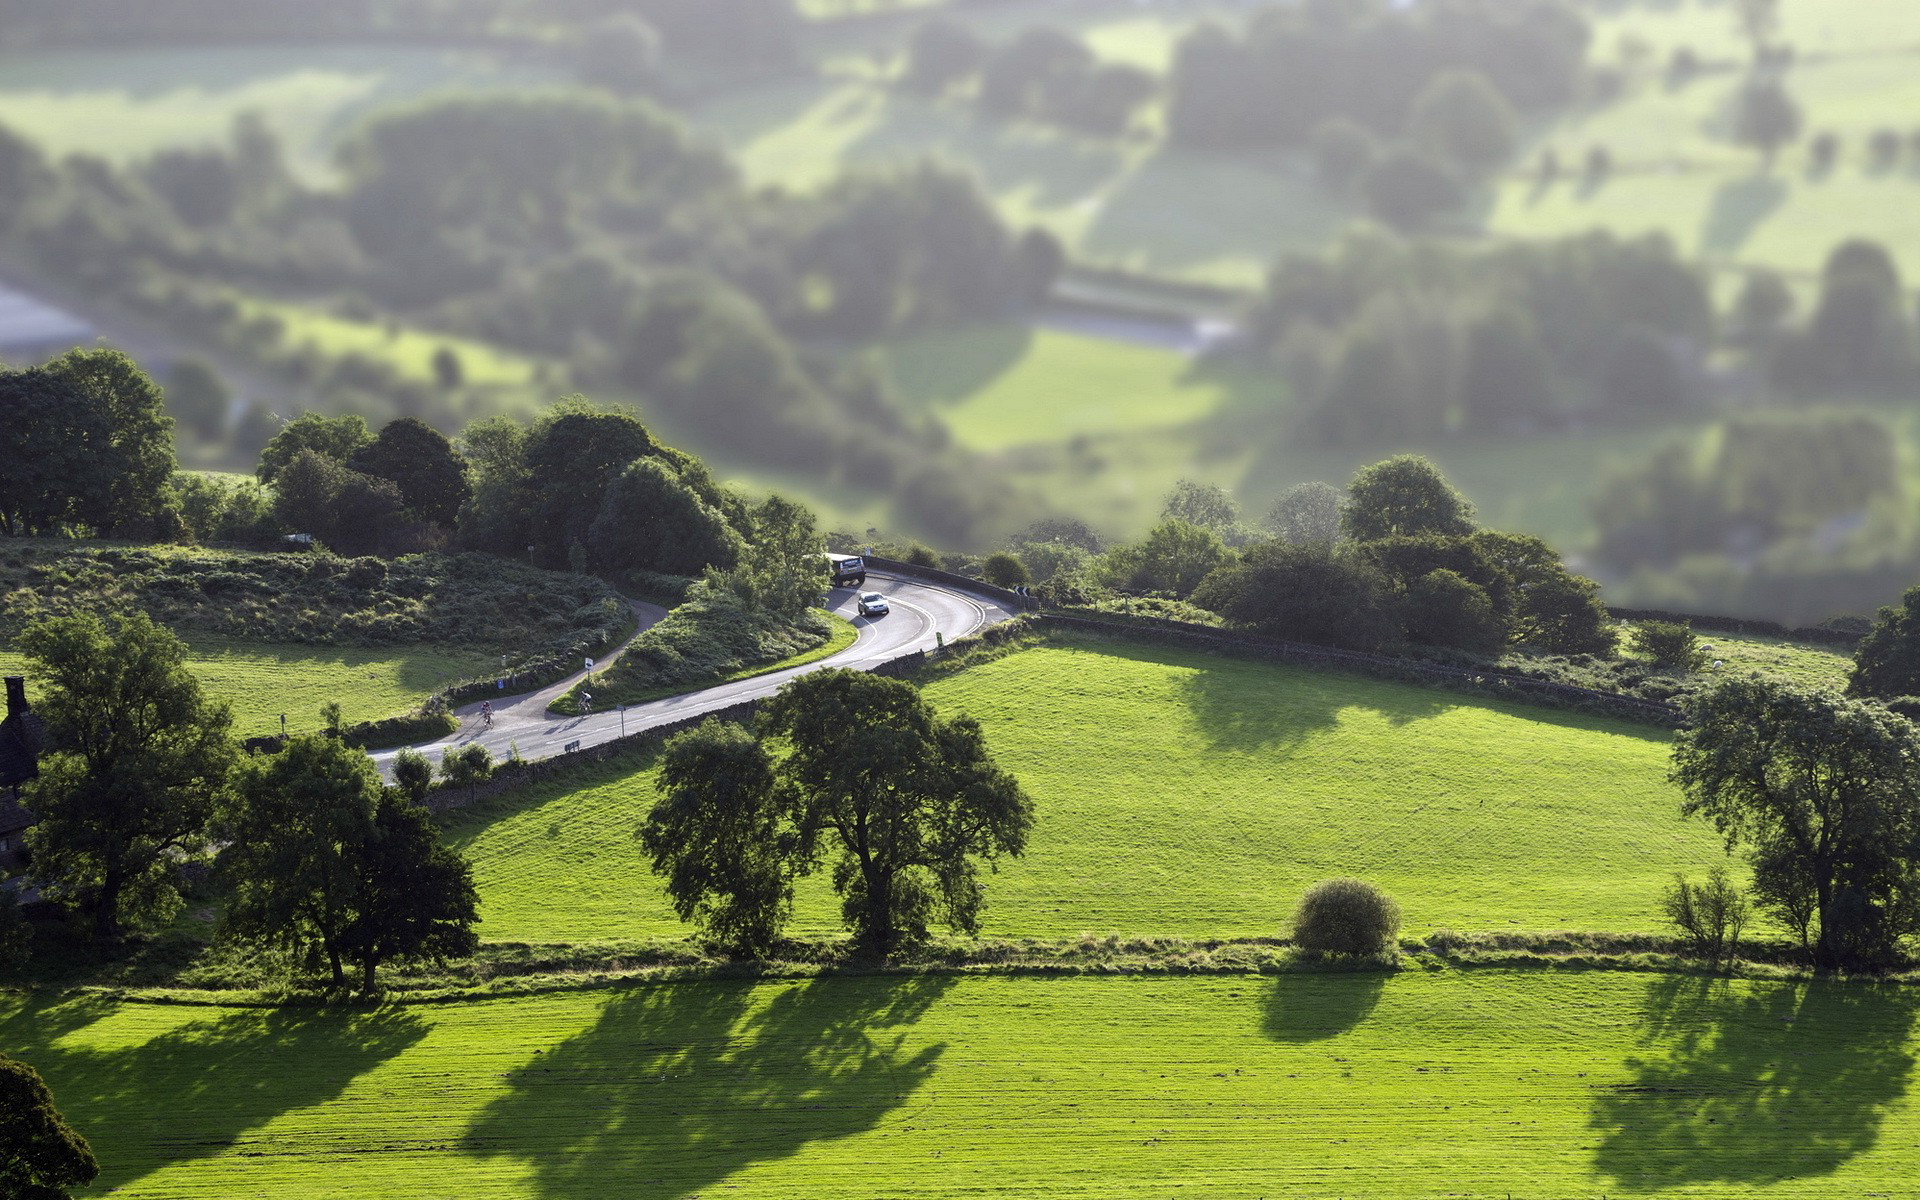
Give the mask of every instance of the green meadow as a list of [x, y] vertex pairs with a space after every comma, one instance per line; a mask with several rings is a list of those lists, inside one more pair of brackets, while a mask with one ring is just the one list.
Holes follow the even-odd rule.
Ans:
[[[470, 649], [427, 646], [364, 648], [257, 643], [195, 633], [183, 639], [188, 643], [187, 664], [210, 696], [229, 703], [234, 713], [233, 733], [242, 738], [280, 733], [280, 714], [286, 714], [289, 729], [297, 733], [321, 728], [320, 707], [330, 701], [339, 702], [346, 724], [405, 714], [444, 685], [485, 674], [498, 663], [496, 657]], [[0, 669], [12, 674], [26, 670], [24, 655], [0, 647]]]
[[[1064, 939], [1089, 936], [1259, 937], [1279, 935], [1301, 891], [1322, 878], [1356, 873], [1376, 881], [1403, 904], [1407, 930], [1657, 932], [1659, 894], [1676, 870], [1698, 875], [1725, 856], [1710, 828], [1682, 821], [1667, 775], [1668, 738], [1658, 730], [1545, 710], [1501, 705], [1416, 687], [1160, 648], [1068, 640], [1035, 647], [931, 683], [925, 692], [938, 709], [980, 719], [995, 756], [1033, 795], [1037, 819], [1026, 856], [1002, 862], [989, 882], [983, 937]], [[535, 788], [454, 816], [449, 838], [473, 862], [489, 940], [571, 944], [683, 934], [634, 836], [656, 797], [653, 770], [643, 765]], [[837, 900], [817, 877], [799, 895], [793, 931], [823, 937], [839, 930]]]
[[347, 317], [312, 305], [235, 294], [235, 298], [247, 318], [270, 316], [284, 323], [283, 341], [290, 346], [311, 345], [329, 358], [358, 354], [391, 365], [402, 378], [415, 382], [436, 382], [432, 358], [442, 347], [457, 354], [465, 385], [496, 389], [524, 389], [535, 386], [542, 364], [534, 358], [486, 343], [395, 322]]
[[0, 56], [0, 123], [37, 140], [55, 154], [84, 152], [126, 163], [169, 147], [225, 142], [238, 114], [256, 111], [281, 134], [293, 166], [312, 182], [325, 182], [334, 175], [333, 153], [339, 138], [375, 110], [438, 90], [536, 85], [555, 78], [550, 67], [505, 62], [478, 51], [387, 45], [240, 45], [14, 50]]
[[1392, 974], [1166, 977], [833, 976], [777, 982], [693, 982], [367, 1011], [142, 1005], [89, 998], [0, 1001], [0, 1042], [38, 1066], [68, 1118], [91, 1138], [104, 1166], [100, 1187], [123, 1197], [688, 1197], [899, 1196], [1270, 1197], [1849, 1196], [1906, 1194], [1920, 1167], [1920, 1114], [1909, 1101], [1917, 997], [1910, 988], [1606, 972], [1413, 970]]

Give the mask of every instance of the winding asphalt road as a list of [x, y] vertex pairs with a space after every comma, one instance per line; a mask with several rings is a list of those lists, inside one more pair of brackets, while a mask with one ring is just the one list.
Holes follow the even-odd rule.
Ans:
[[[830, 610], [857, 625], [858, 639], [843, 651], [822, 660], [678, 696], [580, 717], [555, 717], [545, 710], [550, 701], [568, 691], [585, 675], [583, 671], [539, 691], [495, 700], [492, 728], [481, 725], [478, 702], [455, 710], [462, 724], [458, 732], [431, 743], [409, 747], [437, 763], [446, 752], [476, 742], [486, 746], [498, 762], [517, 750], [522, 759], [537, 760], [560, 755], [574, 741], [584, 748], [772, 694], [794, 677], [825, 668], [865, 669], [910, 652], [933, 649], [942, 637], [949, 642], [1016, 615], [994, 600], [958, 589], [871, 571], [864, 589], [887, 597], [892, 612], [872, 619], [856, 615], [857, 591], [839, 588], [830, 593]], [[642, 630], [665, 615], [665, 610], [636, 603]], [[373, 755], [377, 767], [388, 776], [398, 748]], [[598, 661], [596, 669], [604, 670], [615, 655]]]

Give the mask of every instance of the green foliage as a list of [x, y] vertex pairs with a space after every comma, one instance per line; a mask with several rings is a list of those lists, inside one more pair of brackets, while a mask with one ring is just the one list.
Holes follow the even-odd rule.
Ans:
[[1507, 642], [1507, 625], [1483, 587], [1450, 570], [1437, 569], [1423, 575], [1409, 586], [1406, 593], [1405, 628], [1408, 639], [1417, 644], [1452, 647], [1482, 654], [1496, 654]]
[[1460, 386], [1465, 418], [1469, 428], [1490, 432], [1525, 431], [1541, 428], [1557, 411], [1557, 389], [1551, 361], [1533, 320], [1518, 308], [1500, 307], [1472, 321], [1466, 331], [1464, 376]]
[[1215, 531], [1177, 519], [1166, 519], [1152, 529], [1140, 544], [1115, 547], [1106, 554], [1102, 571], [1111, 584], [1122, 589], [1167, 592], [1182, 598], [1190, 596], [1207, 576], [1233, 560], [1233, 555]]
[[473, 788], [491, 778], [494, 766], [491, 752], [484, 744], [475, 741], [457, 749], [451, 749], [444, 754], [441, 763], [441, 774], [447, 786], [455, 788]]
[[[839, 631], [852, 628], [836, 622], [815, 607], [794, 617], [747, 605], [734, 591], [705, 580], [694, 583], [684, 600], [662, 620], [636, 637], [612, 665], [580, 686], [593, 692], [597, 704], [634, 703], [722, 681], [781, 663], [809, 658], [818, 650], [839, 648]], [[559, 712], [577, 711], [577, 689], [554, 702]]]
[[1435, 76], [1415, 101], [1410, 115], [1409, 132], [1416, 142], [1472, 177], [1497, 169], [1512, 154], [1518, 138], [1517, 117], [1507, 99], [1479, 71], [1453, 70]]
[[1914, 902], [1920, 873], [1914, 850], [1920, 837], [1920, 728], [1876, 705], [1752, 677], [1728, 681], [1692, 699], [1686, 707], [1691, 726], [1676, 738], [1672, 775], [1685, 793], [1683, 813], [1709, 820], [1729, 844], [1746, 846], [1753, 862], [1758, 897], [1791, 924], [1814, 927], [1812, 958], [1819, 969], [1884, 970], [1895, 961], [1902, 940], [1920, 928], [1920, 907]]
[[343, 467], [359, 452], [375, 440], [364, 418], [353, 412], [332, 418], [308, 411], [283, 425], [262, 450], [256, 475], [263, 484], [273, 484], [280, 472], [288, 467], [304, 452], [311, 452]]
[[40, 367], [0, 371], [0, 403], [7, 415], [0, 428], [0, 526], [7, 535], [73, 533], [170, 538], [181, 532], [167, 486], [175, 468], [172, 446], [173, 421], [166, 413], [160, 389], [122, 352], [109, 349], [76, 349]]
[[407, 509], [420, 519], [450, 530], [470, 494], [465, 461], [443, 434], [415, 418], [404, 417], [388, 423], [371, 443], [359, 448], [347, 462], [350, 469], [394, 483]]
[[418, 805], [424, 805], [433, 786], [433, 768], [431, 762], [423, 755], [413, 750], [403, 750], [393, 758], [392, 766], [395, 788], [407, 802]]
[[1787, 545], [1815, 537], [1820, 526], [1835, 519], [1867, 513], [1901, 495], [1900, 469], [1894, 451], [1895, 440], [1884, 421], [1870, 415], [1834, 413], [1797, 417], [1746, 417], [1727, 424], [1712, 459], [1703, 461], [1685, 442], [1669, 445], [1640, 466], [1618, 473], [1606, 482], [1589, 507], [1602, 534], [1595, 550], [1602, 561], [1618, 568], [1672, 564], [1688, 555], [1722, 552], [1740, 544]]
[[602, 572], [616, 573], [636, 569], [681, 576], [697, 575], [711, 566], [724, 570], [733, 566], [744, 549], [740, 536], [729, 524], [725, 515], [709, 506], [695, 489], [687, 485], [673, 467], [660, 459], [638, 458], [609, 484], [599, 515], [587, 532], [590, 558]]
[[1033, 819], [1031, 799], [988, 757], [980, 725], [970, 718], [939, 719], [910, 683], [859, 672], [822, 670], [788, 683], [766, 707], [761, 718], [763, 735], [779, 739], [789, 752], [777, 770], [795, 800], [796, 856], [801, 863], [817, 862], [823, 840], [836, 854], [832, 873], [847, 922], [863, 945], [882, 953], [925, 936], [928, 920], [937, 918], [965, 933], [976, 933], [984, 896], [977, 865], [1022, 854]]
[[1851, 387], [1886, 388], [1909, 384], [1915, 376], [1917, 361], [1914, 332], [1897, 266], [1885, 245], [1857, 238], [1838, 245], [1829, 256], [1822, 273], [1819, 298], [1804, 333], [1781, 342], [1773, 360], [1773, 375], [1789, 387], [1809, 391]]
[[1696, 633], [1686, 624], [1658, 621], [1646, 621], [1637, 626], [1629, 637], [1632, 651], [1659, 669], [1692, 672], [1698, 671], [1705, 665], [1707, 658]]
[[1430, 461], [1418, 455], [1400, 455], [1361, 469], [1348, 485], [1348, 502], [1341, 515], [1343, 530], [1356, 541], [1370, 541], [1397, 535], [1435, 534], [1445, 536], [1463, 536], [1473, 533], [1474, 507], [1452, 487]]
[[179, 513], [187, 533], [195, 542], [264, 545], [279, 535], [280, 528], [273, 514], [273, 498], [266, 489], [252, 480], [228, 478], [204, 473], [179, 472], [173, 477], [172, 488]]
[[[234, 887], [223, 921], [224, 933], [243, 940], [279, 944], [326, 961], [334, 988], [345, 987], [344, 962], [360, 964], [363, 991], [373, 991], [378, 964], [392, 958], [471, 953], [477, 901], [465, 863], [441, 845], [425, 810], [382, 788], [369, 758], [333, 737], [306, 736], [293, 739], [277, 753], [250, 761], [221, 826], [230, 843], [223, 865]], [[474, 742], [458, 756], [485, 748]]]
[[1313, 543], [1334, 544], [1342, 535], [1341, 515], [1346, 503], [1346, 495], [1334, 486], [1318, 481], [1294, 485], [1278, 499], [1268, 514], [1267, 525], [1280, 540], [1297, 545]]
[[1733, 134], [1736, 141], [1757, 148], [1770, 163], [1781, 146], [1796, 139], [1803, 128], [1803, 115], [1799, 105], [1778, 79], [1760, 78], [1749, 82], [1741, 90], [1735, 106]]
[[1849, 696], [1886, 698], [1920, 695], [1920, 586], [1905, 591], [1899, 605], [1882, 607], [1873, 626], [1857, 647], [1854, 668], [1845, 688]]
[[68, 1200], [71, 1188], [91, 1184], [99, 1172], [98, 1164], [86, 1140], [70, 1126], [55, 1107], [48, 1086], [31, 1066], [0, 1052], [0, 1194], [20, 1200]]
[[809, 509], [775, 494], [751, 510], [748, 520], [747, 548], [738, 565], [725, 572], [709, 571], [708, 580], [714, 588], [729, 591], [748, 611], [760, 611], [775, 617], [797, 618], [815, 608], [826, 591], [829, 580], [828, 567], [821, 550], [822, 540]]
[[1316, 168], [1323, 182], [1333, 190], [1343, 193], [1350, 189], [1368, 172], [1380, 153], [1378, 139], [1366, 126], [1345, 117], [1333, 117], [1316, 127], [1311, 136], [1311, 148]]
[[982, 561], [982, 577], [989, 583], [1002, 588], [1011, 588], [1029, 583], [1031, 579], [1027, 568], [1021, 558], [1006, 552], [996, 552]]
[[178, 909], [177, 858], [200, 850], [209, 816], [225, 789], [234, 758], [227, 706], [208, 701], [184, 663], [183, 643], [140, 611], [103, 620], [90, 615], [44, 619], [27, 627], [17, 639], [42, 690], [35, 707], [49, 728], [49, 746], [27, 798], [40, 819], [29, 833], [34, 875], [57, 897], [77, 901], [89, 910], [99, 937], [116, 938], [124, 926], [163, 922]]
[[668, 741], [657, 783], [661, 796], [638, 833], [681, 921], [695, 922], [705, 937], [752, 957], [769, 951], [791, 914], [796, 840], [791, 825], [794, 798], [782, 788], [773, 759], [763, 744], [742, 726], [711, 720]]
[[1203, 484], [1187, 478], [1178, 481], [1164, 504], [1161, 515], [1162, 521], [1180, 521], [1216, 532], [1224, 536], [1234, 529], [1239, 519], [1239, 507], [1225, 489], [1216, 484]]
[[1467, 198], [1462, 183], [1449, 166], [1424, 153], [1398, 147], [1383, 154], [1367, 171], [1360, 185], [1372, 213], [1386, 223], [1401, 229], [1419, 229], [1463, 205]]
[[1241, 563], [1216, 570], [1193, 594], [1194, 603], [1240, 624], [1275, 637], [1370, 652], [1399, 637], [1399, 608], [1392, 593], [1392, 581], [1369, 559], [1323, 541], [1294, 544], [1275, 541], [1250, 547]]
[[548, 572], [485, 555], [416, 555], [390, 562], [311, 555], [97, 547], [53, 542], [16, 544], [0, 552], [0, 636], [13, 636], [37, 616], [144, 611], [169, 627], [264, 642], [343, 646], [480, 646], [495, 654], [505, 645], [526, 659], [610, 643], [628, 628], [628, 607], [611, 587], [596, 578]]
[[1291, 936], [1296, 947], [1318, 953], [1358, 956], [1390, 954], [1395, 950], [1400, 921], [1400, 906], [1371, 883], [1349, 877], [1321, 882], [1305, 892], [1294, 917]]
[[1695, 956], [1714, 964], [1737, 955], [1740, 937], [1748, 921], [1749, 904], [1736, 885], [1731, 882], [1724, 866], [1717, 865], [1710, 870], [1705, 883], [1693, 884], [1682, 874], [1676, 873], [1672, 884], [1661, 898], [1663, 911]]

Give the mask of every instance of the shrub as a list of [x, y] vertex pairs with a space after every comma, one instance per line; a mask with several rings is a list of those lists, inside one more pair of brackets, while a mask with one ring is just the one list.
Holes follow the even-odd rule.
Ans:
[[1658, 669], [1696, 671], [1706, 663], [1706, 653], [1701, 649], [1698, 637], [1689, 626], [1672, 622], [1648, 621], [1639, 626], [1631, 636], [1631, 644], [1635, 653], [1647, 659]]
[[461, 749], [449, 751], [444, 756], [441, 765], [441, 774], [449, 787], [474, 787], [490, 778], [493, 771], [492, 755], [486, 746], [478, 742], [471, 742]]
[[1294, 917], [1293, 941], [1300, 949], [1321, 953], [1365, 956], [1386, 953], [1393, 948], [1400, 924], [1400, 906], [1373, 885], [1359, 879], [1343, 878], [1318, 883], [1304, 895]]
[[1028, 571], [1020, 559], [1009, 553], [999, 552], [986, 557], [982, 565], [983, 578], [992, 585], [1009, 589], [1026, 584], [1030, 581]]
[[1749, 903], [1730, 882], [1724, 867], [1717, 865], [1710, 870], [1706, 883], [1694, 885], [1678, 872], [1662, 899], [1663, 911], [1695, 956], [1714, 963], [1734, 955], [1749, 912]]
[[940, 560], [937, 554], [931, 549], [919, 543], [915, 543], [906, 554], [905, 561], [911, 565], [928, 568], [939, 568]]

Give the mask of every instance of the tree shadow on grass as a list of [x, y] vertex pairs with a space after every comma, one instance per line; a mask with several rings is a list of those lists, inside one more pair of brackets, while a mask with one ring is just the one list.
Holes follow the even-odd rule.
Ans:
[[1760, 227], [1787, 199], [1789, 186], [1778, 176], [1756, 174], [1724, 183], [1717, 189], [1705, 218], [1699, 244], [1703, 253], [1724, 255], [1737, 253]]
[[[1380, 695], [1391, 703], [1374, 703], [1356, 690], [1356, 676], [1251, 659], [1224, 660], [1219, 668], [1203, 667], [1184, 678], [1182, 689], [1197, 732], [1216, 750], [1289, 753], [1336, 726], [1344, 709], [1359, 708], [1374, 712], [1396, 728], [1440, 715], [1463, 702], [1448, 694], [1408, 685]], [[1225, 665], [1226, 661], [1257, 666], [1271, 666], [1288, 674], [1262, 678]]]
[[102, 1164], [101, 1187], [121, 1188], [166, 1165], [233, 1152], [248, 1153], [248, 1134], [287, 1112], [330, 1101], [359, 1076], [408, 1049], [427, 1031], [417, 1016], [397, 1010], [362, 1012], [296, 1009], [230, 1010], [178, 1026], [138, 1044], [101, 1048], [61, 1043], [95, 1022], [113, 1017], [120, 1007], [109, 1001], [30, 1003], [0, 1014], [0, 1046], [41, 1071], [68, 1120], [90, 1141]]
[[1302, 1043], [1328, 1039], [1350, 1031], [1367, 1018], [1376, 1006], [1390, 974], [1384, 970], [1281, 975], [1274, 978], [1267, 994], [1262, 1023], [1263, 1033], [1277, 1041]]
[[942, 1047], [907, 1050], [905, 1032], [952, 983], [945, 977], [822, 978], [773, 989], [748, 983], [678, 984], [633, 989], [609, 1001], [594, 1027], [536, 1058], [507, 1079], [508, 1092], [478, 1117], [465, 1142], [469, 1151], [525, 1158], [540, 1195], [550, 1197], [626, 1197], [635, 1200], [688, 1196], [750, 1165], [788, 1157], [815, 1141], [851, 1136], [877, 1127], [909, 1101], [930, 1076]]
[[1606, 1090], [1595, 1103], [1589, 1123], [1600, 1134], [1595, 1166], [1625, 1187], [1653, 1189], [1704, 1183], [1762, 1185], [1831, 1173], [1877, 1144], [1885, 1116], [1902, 1102], [1915, 1061], [1908, 1048], [1920, 999], [1897, 987], [1827, 981], [1746, 984], [1691, 976], [1660, 977], [1648, 987], [1647, 1056], [1627, 1061], [1633, 1077]]

